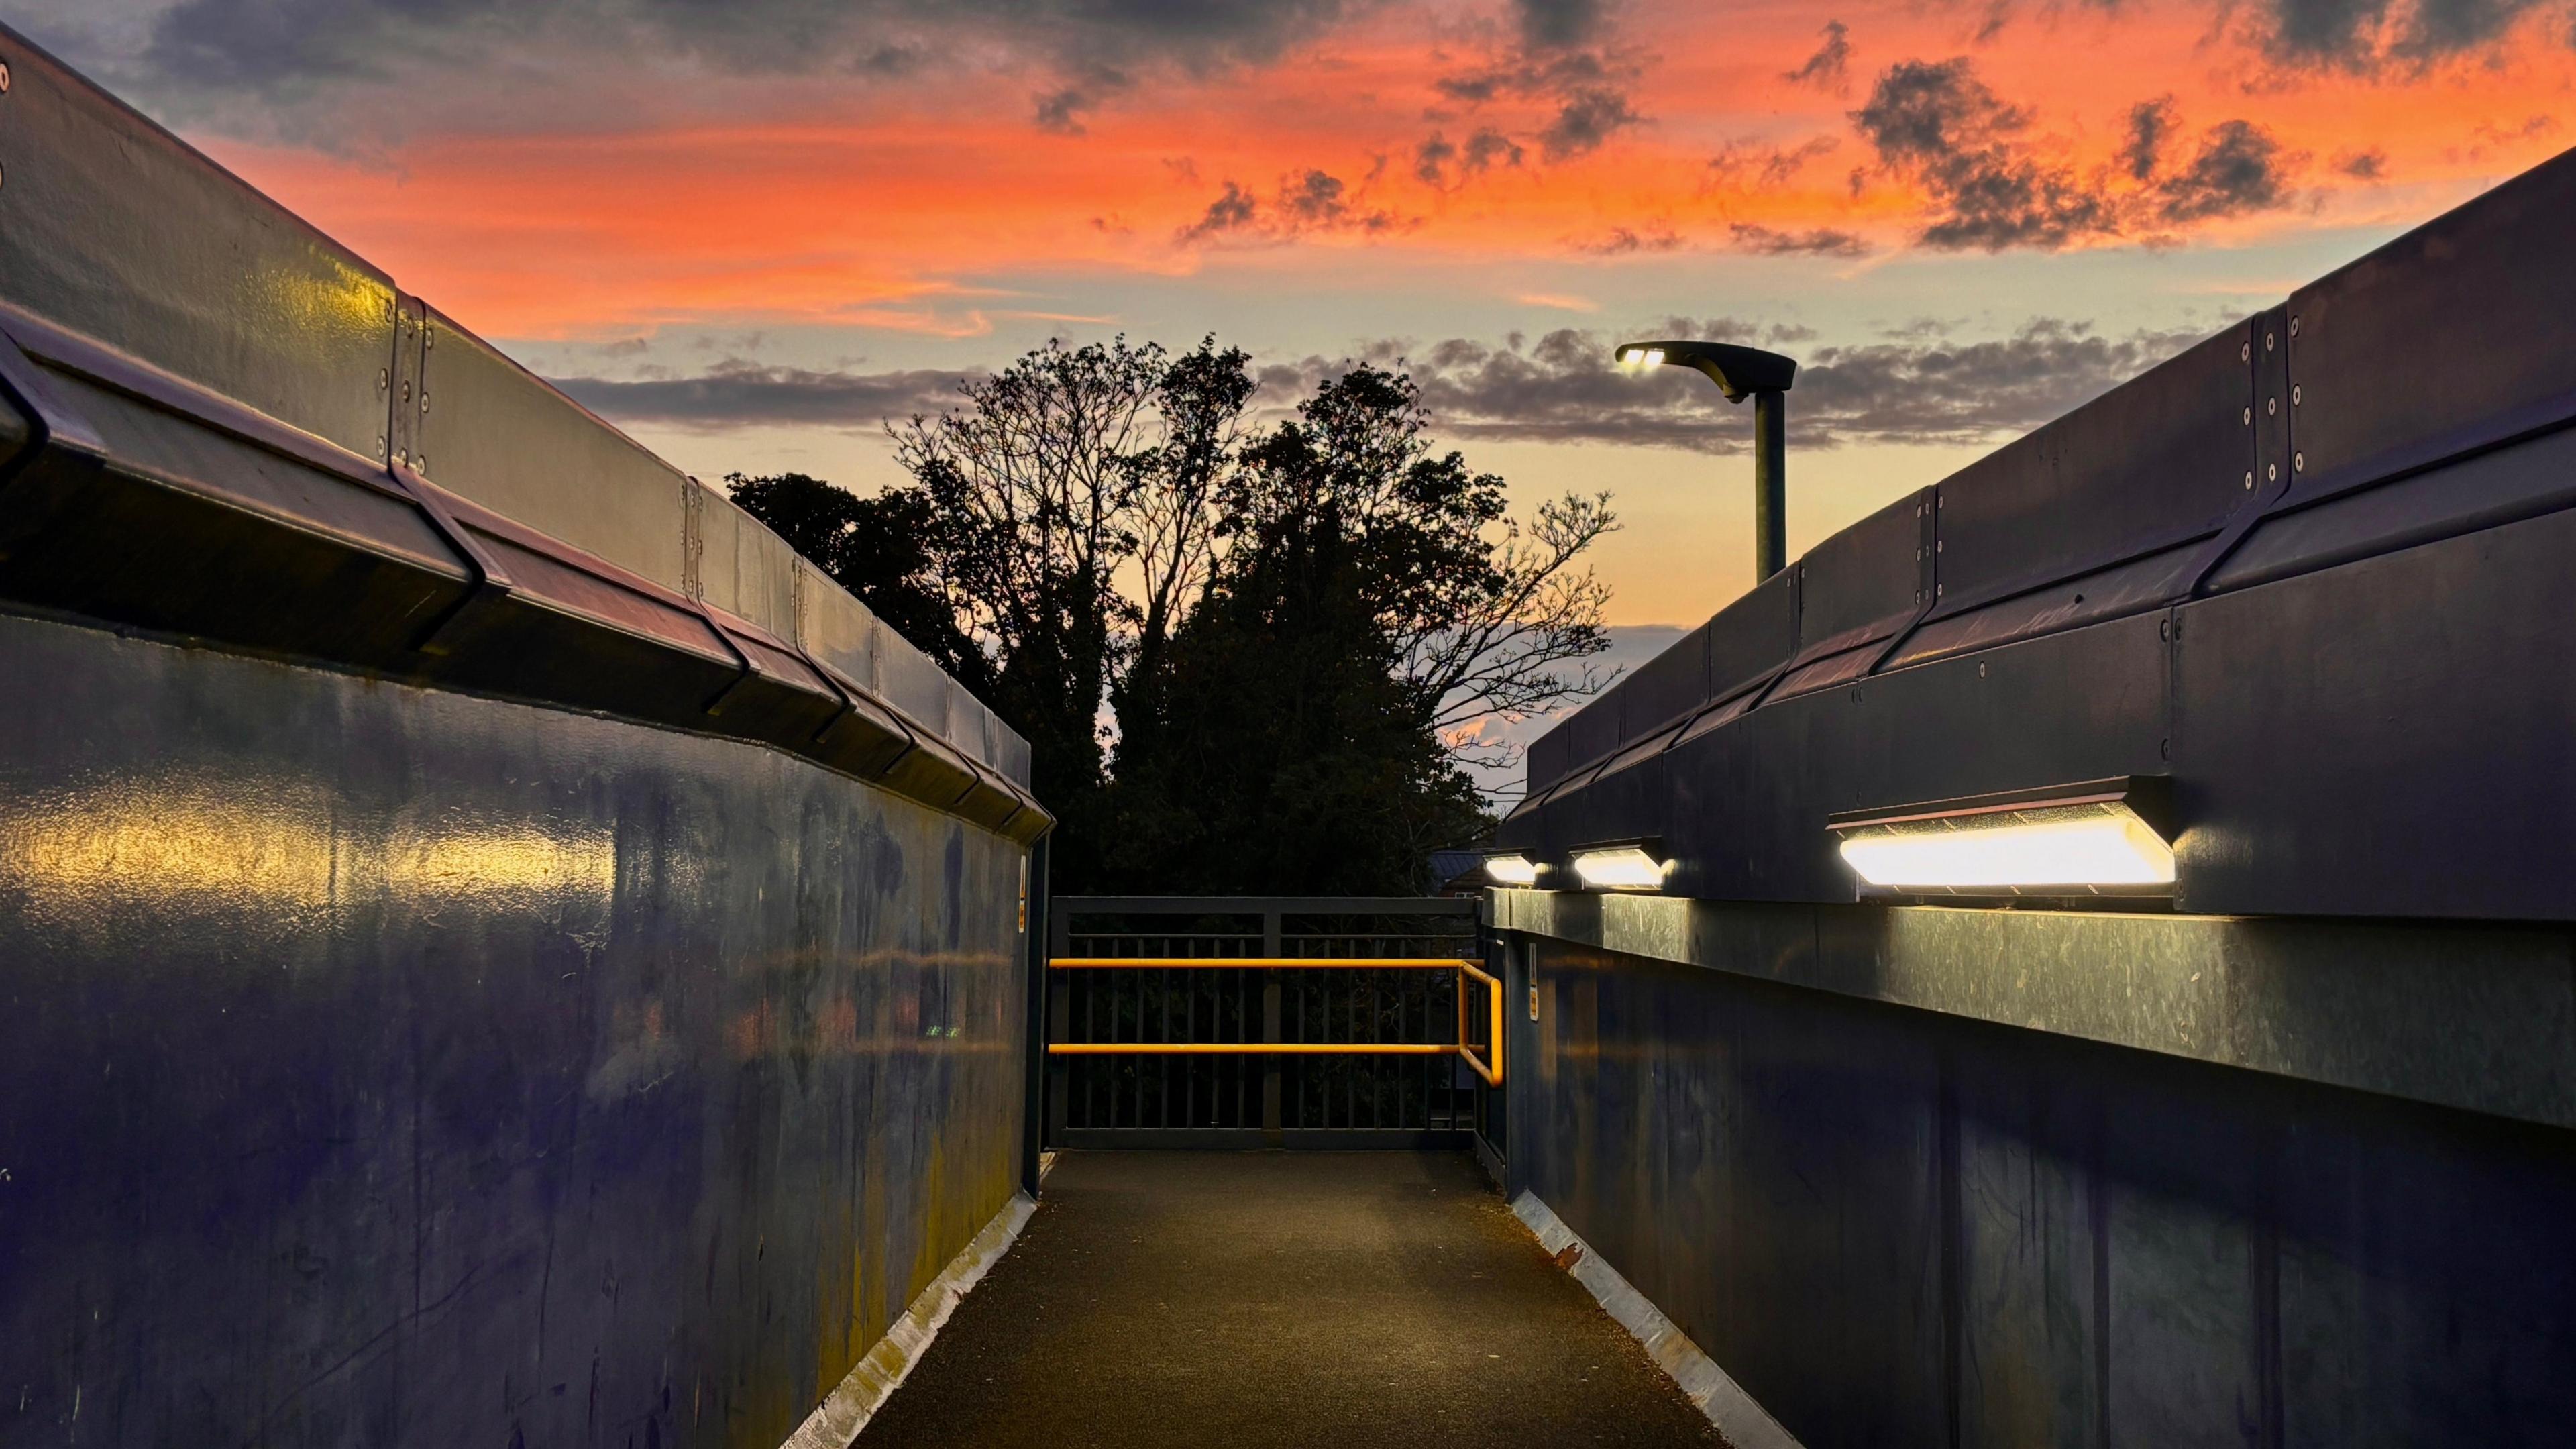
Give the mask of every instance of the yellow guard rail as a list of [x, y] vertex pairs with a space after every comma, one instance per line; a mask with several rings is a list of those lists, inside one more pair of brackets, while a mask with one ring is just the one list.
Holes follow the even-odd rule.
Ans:
[[[1454, 1043], [1049, 1043], [1050, 1055], [1160, 1055], [1237, 1053], [1426, 1055], [1456, 1053], [1490, 1086], [1500, 1086], [1504, 1079], [1502, 984], [1465, 958], [1409, 957], [1274, 958], [1266, 957], [1055, 957], [1049, 960], [1050, 969], [1445, 969], [1457, 974], [1458, 1041]], [[1467, 980], [1471, 978], [1487, 988], [1490, 1061], [1480, 1058], [1467, 1037]]]

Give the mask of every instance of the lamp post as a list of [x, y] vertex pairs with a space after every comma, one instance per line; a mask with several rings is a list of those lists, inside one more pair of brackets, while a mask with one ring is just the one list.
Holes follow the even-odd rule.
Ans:
[[1755, 519], [1757, 582], [1779, 572], [1786, 564], [1785, 503], [1785, 393], [1793, 384], [1797, 363], [1789, 357], [1755, 348], [1712, 342], [1676, 340], [1630, 343], [1617, 348], [1616, 358], [1624, 366], [1676, 365], [1693, 368], [1715, 381], [1728, 401], [1739, 404], [1749, 395], [1755, 402]]

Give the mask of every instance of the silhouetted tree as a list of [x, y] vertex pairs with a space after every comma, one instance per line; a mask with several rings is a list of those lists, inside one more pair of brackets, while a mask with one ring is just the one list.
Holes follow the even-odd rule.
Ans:
[[[1290, 419], [1258, 431], [1246, 419], [1256, 388], [1245, 353], [1206, 341], [1181, 358], [1121, 339], [1075, 349], [1049, 343], [995, 375], [962, 383], [959, 408], [888, 427], [911, 484], [863, 501], [804, 475], [733, 479], [735, 497], [957, 675], [1031, 740], [1037, 794], [1058, 815], [1057, 889], [1399, 891], [1416, 888], [1427, 850], [1471, 836], [1485, 819], [1460, 759], [1495, 757], [1478, 736], [1482, 721], [1549, 708], [1603, 683], [1583, 661], [1607, 646], [1600, 622], [1607, 591], [1578, 560], [1614, 523], [1606, 495], [1549, 500], [1525, 527], [1508, 516], [1503, 481], [1430, 446], [1428, 417], [1408, 375], [1362, 364], [1323, 382]], [[1116, 720], [1113, 776], [1104, 705]]]

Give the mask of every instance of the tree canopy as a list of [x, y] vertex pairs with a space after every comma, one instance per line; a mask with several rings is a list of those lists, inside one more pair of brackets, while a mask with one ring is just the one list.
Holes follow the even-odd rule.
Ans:
[[1549, 499], [1524, 523], [1509, 516], [1504, 481], [1432, 446], [1429, 417], [1406, 373], [1359, 363], [1320, 383], [1290, 416], [1259, 426], [1249, 356], [1206, 339], [1183, 355], [1121, 339], [1074, 348], [1052, 343], [961, 387], [958, 407], [888, 427], [909, 483], [864, 499], [802, 474], [728, 478], [733, 497], [965, 683], [1031, 741], [1037, 795], [1059, 818], [1056, 883], [1063, 891], [1403, 893], [1422, 888], [1427, 852], [1474, 837], [1490, 823], [1462, 761], [1495, 761], [1480, 722], [1543, 710], [1596, 689], [1606, 591], [1581, 557], [1616, 522], [1606, 494]]

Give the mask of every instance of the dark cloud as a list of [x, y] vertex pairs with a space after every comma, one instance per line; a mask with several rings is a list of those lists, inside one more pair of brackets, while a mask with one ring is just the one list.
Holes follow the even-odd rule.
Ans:
[[1034, 120], [1039, 129], [1059, 134], [1078, 136], [1087, 132], [1080, 119], [1081, 113], [1097, 107], [1101, 100], [1095, 93], [1077, 87], [1069, 87], [1037, 97]]
[[2339, 154], [2333, 162], [2334, 169], [2344, 175], [2363, 181], [2377, 181], [2385, 179], [2387, 172], [2387, 157], [2384, 150], [2376, 147]]
[[1576, 91], [1564, 98], [1557, 115], [1539, 135], [1543, 153], [1551, 162], [1584, 155], [1600, 147], [1617, 131], [1637, 124], [1642, 118], [1631, 108], [1625, 95], [1607, 86]]
[[1644, 228], [1614, 227], [1597, 239], [1575, 243], [1577, 250], [1603, 256], [1624, 255], [1645, 252], [1671, 252], [1683, 246], [1683, 238], [1669, 226], [1651, 225]]
[[1906, 61], [1888, 69], [1852, 121], [1875, 151], [1880, 171], [1909, 179], [1928, 192], [1933, 211], [1917, 239], [1936, 249], [2057, 249], [2090, 239], [2162, 236], [2172, 227], [2279, 208], [2291, 202], [2292, 172], [2305, 158], [2286, 152], [2270, 131], [2244, 120], [2228, 120], [2205, 129], [2188, 163], [2169, 171], [2165, 158], [2181, 123], [2170, 98], [2153, 99], [2131, 108], [2125, 140], [2113, 168], [2087, 177], [2028, 139], [2032, 114], [1999, 98], [1962, 58], [1942, 62]]
[[958, 384], [978, 373], [926, 370], [861, 373], [807, 370], [731, 360], [698, 377], [625, 380], [579, 377], [553, 379], [555, 387], [611, 421], [656, 424], [696, 431], [718, 431], [747, 426], [778, 425], [873, 429], [885, 420], [938, 412], [956, 402]]
[[2251, 11], [2252, 38], [2266, 59], [2287, 69], [2371, 73], [2387, 70], [2408, 70], [2489, 50], [2521, 19], [2532, 11], [2557, 8], [2547, 0], [2414, 0], [2401, 6], [2389, 0], [2263, 0]]
[[1782, 231], [1758, 225], [1738, 223], [1730, 227], [1736, 249], [1766, 255], [1808, 255], [1854, 257], [1866, 255], [1870, 249], [1865, 241], [1854, 233], [1822, 228], [1801, 231]]
[[1039, 123], [1062, 132], [1079, 129], [1079, 114], [1134, 80], [1166, 73], [1204, 74], [1237, 64], [1266, 62], [1339, 24], [1353, 0], [814, 0], [176, 0], [144, 22], [111, 28], [86, 23], [87, 0], [30, 0], [29, 27], [82, 38], [88, 50], [70, 57], [124, 90], [195, 121], [239, 132], [284, 127], [280, 113], [320, 110], [363, 117], [387, 85], [435, 75], [441, 83], [408, 92], [432, 102], [494, 95], [533, 72], [564, 74], [590, 67], [603, 56], [656, 61], [654, 84], [662, 84], [673, 63], [731, 75], [899, 76], [939, 64], [986, 65], [996, 55], [1062, 78], [1035, 98]]
[[2243, 120], [2229, 120], [2211, 128], [2192, 160], [2184, 169], [2157, 182], [2153, 215], [2161, 223], [2180, 224], [2278, 208], [2290, 199], [2282, 149], [2270, 132]]
[[1259, 206], [1255, 198], [1231, 179], [1224, 183], [1222, 194], [1210, 203], [1200, 220], [1182, 229], [1177, 238], [1184, 242], [1204, 241], [1223, 234], [1248, 230], [1256, 224]]
[[1414, 156], [1414, 176], [1428, 185], [1445, 188], [1497, 168], [1519, 167], [1524, 159], [1524, 149], [1501, 131], [1489, 127], [1476, 130], [1463, 145], [1448, 141], [1443, 133], [1436, 132], [1417, 147]]
[[2120, 161], [2133, 180], [2144, 182], [2152, 177], [2161, 164], [2165, 144], [2178, 126], [2175, 99], [2171, 95], [2133, 105], [2129, 117], [2127, 138], [2120, 153]]
[[1542, 154], [1551, 162], [1575, 159], [1598, 149], [1613, 135], [1642, 121], [1628, 95], [1641, 69], [1636, 57], [1615, 44], [1607, 11], [1601, 0], [1514, 0], [1520, 23], [1517, 43], [1480, 66], [1433, 80], [1434, 89], [1448, 99], [1473, 108], [1511, 99], [1552, 104], [1555, 113], [1536, 134]]
[[2020, 139], [2031, 123], [2030, 112], [2003, 102], [1975, 73], [1970, 62], [1963, 58], [1943, 62], [1903, 61], [1879, 79], [1866, 106], [1851, 115], [1856, 127], [1875, 149], [1883, 168], [1918, 181], [1931, 195], [1937, 213], [1919, 236], [1924, 245], [1942, 249], [2058, 248], [2087, 237], [2115, 233], [2118, 221], [2107, 201], [2065, 166], [2038, 157]]
[[1723, 182], [1742, 187], [1768, 189], [1786, 185], [1809, 163], [1840, 149], [1840, 137], [1819, 134], [1793, 147], [1750, 141], [1728, 142], [1708, 164], [1711, 174]]
[[1828, 21], [1823, 29], [1824, 39], [1819, 49], [1797, 68], [1784, 74], [1784, 78], [1795, 84], [1809, 84], [1839, 95], [1846, 87], [1848, 63], [1851, 51], [1847, 26], [1839, 20]]
[[1268, 198], [1259, 198], [1230, 179], [1198, 220], [1176, 231], [1175, 241], [1194, 246], [1231, 237], [1276, 242], [1315, 232], [1354, 231], [1373, 234], [1402, 230], [1414, 222], [1387, 210], [1359, 206], [1348, 183], [1318, 168], [1283, 179]]
[[[2083, 323], [2040, 318], [2006, 337], [1961, 341], [1946, 333], [1804, 352], [1791, 410], [1792, 446], [1811, 449], [1860, 442], [1962, 445], [1988, 443], [2051, 420], [2198, 340], [2194, 332], [2140, 333], [2109, 339]], [[1611, 348], [1639, 336], [1689, 336], [1728, 341], [1803, 340], [1803, 328], [1779, 338], [1739, 320], [1674, 318], [1622, 334], [1562, 328], [1519, 348], [1455, 338], [1404, 352], [1441, 429], [1457, 437], [1563, 442], [1603, 442], [1733, 453], [1750, 442], [1750, 413], [1726, 405], [1704, 379], [1673, 367], [1634, 373], [1613, 366]], [[1264, 380], [1274, 398], [1292, 397], [1348, 364], [1311, 357], [1301, 364], [1271, 368]]]
[[1590, 44], [1603, 38], [1608, 28], [1606, 7], [1602, 0], [1513, 0], [1524, 46], [1533, 50], [1562, 50]]

